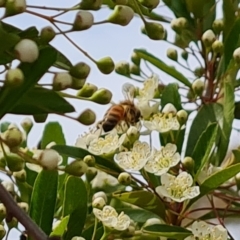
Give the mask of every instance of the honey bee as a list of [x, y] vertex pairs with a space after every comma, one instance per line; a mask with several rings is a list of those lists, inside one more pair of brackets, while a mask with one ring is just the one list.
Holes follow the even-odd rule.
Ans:
[[113, 129], [118, 125], [119, 125], [124, 121], [127, 125], [128, 127], [137, 123], [140, 121], [141, 114], [140, 110], [136, 107], [133, 100], [134, 99], [134, 95], [135, 87], [131, 84], [127, 83], [123, 85], [122, 91], [125, 98], [126, 99], [122, 101], [118, 104], [113, 104], [107, 111], [104, 116], [103, 120], [99, 122], [99, 124], [105, 132], [111, 131]]

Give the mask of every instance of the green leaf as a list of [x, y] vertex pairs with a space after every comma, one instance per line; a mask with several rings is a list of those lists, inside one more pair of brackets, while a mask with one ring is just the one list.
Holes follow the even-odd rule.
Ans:
[[72, 64], [70, 60], [64, 55], [59, 51], [57, 50], [56, 49], [57, 53], [57, 58], [55, 64], [54, 62], [54, 66], [60, 69], [66, 70], [69, 71], [72, 66]]
[[230, 76], [229, 74], [224, 81], [223, 90], [224, 88], [223, 107], [223, 121], [221, 129], [221, 136], [220, 141], [218, 145], [217, 155], [218, 163], [219, 164], [223, 161], [225, 157], [227, 152], [231, 134], [232, 130], [232, 126], [234, 118], [235, 98], [234, 90], [233, 85], [233, 81], [231, 81]]
[[57, 195], [58, 173], [57, 171], [52, 171], [42, 170], [38, 175], [36, 179], [34, 184], [30, 207], [30, 210], [29, 214], [33, 221], [48, 235], [51, 233], [52, 229], [52, 225], [54, 217], [54, 213]]
[[177, 80], [190, 88], [191, 88], [191, 84], [187, 78], [173, 67], [168, 65], [159, 59], [147, 52], [147, 51], [139, 49], [135, 49], [134, 52], [141, 58], [149, 62], [164, 72], [165, 72]]
[[164, 224], [153, 224], [155, 225], [148, 226], [143, 229], [143, 232], [165, 237], [173, 239], [184, 239], [192, 234], [192, 232], [184, 228], [176, 226], [172, 226]]
[[157, 197], [153, 193], [141, 190], [142, 191], [123, 192], [117, 192], [113, 194], [113, 198], [114, 197], [122, 201], [135, 205], [144, 209], [152, 212], [156, 214], [162, 218], [164, 221], [165, 217], [165, 207], [162, 201]]
[[209, 104], [201, 107], [199, 111], [193, 121], [190, 130], [186, 149], [186, 153], [185, 156], [192, 156], [193, 152], [198, 140], [202, 134], [206, 129], [210, 123], [217, 122], [221, 122], [222, 120], [222, 106], [219, 104]]
[[21, 63], [19, 67], [22, 71], [24, 75], [25, 79], [24, 83], [19, 87], [14, 89], [10, 89], [6, 87], [2, 87], [0, 91], [0, 106], [1, 104], [0, 113], [0, 118], [2, 118], [5, 114], [10, 112], [26, 93], [28, 91], [35, 85], [52, 65], [55, 61], [56, 57], [56, 52], [53, 48], [49, 47], [47, 47], [40, 50], [38, 59], [35, 62], [31, 63]]
[[0, 124], [0, 130], [1, 132], [5, 132], [8, 128], [8, 126], [12, 123], [8, 122], [4, 122]]
[[38, 39], [38, 35], [39, 33], [36, 27], [30, 27], [26, 29], [25, 30], [20, 32], [18, 35], [22, 39], [26, 38], [31, 39], [35, 41]]
[[65, 113], [74, 112], [75, 110], [73, 106], [57, 93], [55, 91], [38, 87], [29, 90], [15, 106], [10, 112], [16, 114], [33, 115], [37, 114], [54, 113]]
[[207, 127], [207, 128], [201, 135], [198, 141], [197, 142], [196, 146], [194, 149], [192, 156], [193, 159], [195, 164], [195, 171], [196, 173], [195, 178], [196, 180], [198, 176], [202, 170], [206, 163], [209, 159], [209, 156], [212, 150], [212, 148], [215, 142], [216, 142], [216, 138], [218, 127], [219, 126], [215, 123], [211, 124]]
[[200, 195], [190, 201], [191, 204], [203, 196], [216, 189], [221, 185], [227, 181], [231, 178], [235, 176], [236, 174], [240, 172], [240, 163], [232, 165], [231, 166], [224, 169], [216, 172], [206, 179], [200, 186]]
[[238, 102], [235, 102], [234, 114], [234, 118], [236, 119], [240, 119], [240, 101], [236, 101]]
[[153, 218], [159, 218], [159, 216], [158, 215], [154, 213], [144, 209], [139, 209], [125, 208], [120, 210], [122, 211], [127, 215], [135, 222], [141, 223], [145, 223], [148, 219]]
[[181, 103], [181, 99], [180, 95], [178, 91], [178, 84], [174, 83], [170, 83], [172, 84], [168, 84], [164, 89], [162, 93], [161, 102], [161, 104], [162, 110], [164, 106], [169, 103], [173, 104], [177, 110], [178, 111], [182, 109]]
[[116, 171], [117, 173], [121, 173], [122, 171], [122, 169], [114, 162], [107, 159], [105, 159], [99, 156], [94, 155], [88, 152], [87, 150], [75, 147], [68, 146], [62, 145], [56, 145], [51, 148], [54, 149], [60, 153], [66, 155], [70, 157], [83, 159], [85, 156], [90, 154], [95, 157], [96, 163], [98, 167], [110, 169], [112, 171]]
[[87, 202], [88, 204], [87, 195], [87, 191], [84, 183], [82, 179], [77, 177], [69, 176], [66, 182], [64, 195], [63, 210], [63, 217], [70, 215], [67, 227], [67, 230], [64, 235], [63, 239], [66, 240], [70, 240], [75, 236], [80, 236], [82, 232], [85, 222], [87, 214]]
[[16, 179], [16, 184], [20, 193], [21, 201], [25, 202], [29, 204], [30, 204], [30, 200], [32, 192], [32, 187], [26, 182], [22, 182]]
[[67, 216], [63, 218], [62, 217], [61, 221], [57, 227], [53, 229], [53, 230], [50, 235], [51, 236], [62, 236], [67, 228], [67, 227], [69, 220], [69, 216]]

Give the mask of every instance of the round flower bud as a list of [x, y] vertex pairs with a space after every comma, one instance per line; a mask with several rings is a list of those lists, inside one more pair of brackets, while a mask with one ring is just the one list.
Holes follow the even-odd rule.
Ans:
[[222, 42], [218, 40], [216, 40], [212, 45], [213, 52], [217, 54], [222, 54], [223, 53], [223, 49], [224, 47]]
[[130, 67], [130, 73], [134, 75], [140, 76], [141, 71], [139, 66], [135, 65], [136, 64], [131, 64]]
[[93, 93], [97, 91], [98, 87], [93, 84], [89, 83], [87, 83], [77, 92], [77, 96], [82, 97], [90, 97], [94, 94]]
[[5, 180], [1, 182], [1, 183], [6, 190], [7, 191], [13, 195], [15, 194], [14, 187], [14, 186], [13, 182]]
[[15, 179], [21, 182], [25, 182], [26, 180], [26, 172], [23, 168], [22, 170], [14, 172], [13, 173], [13, 177], [14, 175]]
[[131, 21], [134, 16], [134, 12], [132, 8], [128, 6], [120, 5], [116, 5], [114, 8], [114, 10], [110, 16], [109, 16], [108, 20], [110, 23], [117, 24], [123, 26], [124, 26], [128, 25], [130, 21]]
[[178, 57], [178, 55], [177, 50], [172, 48], [168, 48], [167, 51], [167, 57], [172, 60], [177, 61]]
[[201, 96], [202, 93], [204, 89], [204, 84], [203, 80], [199, 79], [196, 79], [192, 84], [192, 88], [194, 92], [196, 95]]
[[194, 160], [190, 157], [186, 157], [181, 161], [184, 168], [186, 170], [191, 173], [194, 169]]
[[92, 167], [88, 167], [88, 168], [85, 175], [86, 175], [86, 178], [88, 182], [90, 182], [96, 177], [97, 173], [98, 173], [96, 168]]
[[16, 228], [18, 224], [18, 220], [14, 217], [13, 218], [12, 217], [10, 221], [6, 221], [7, 225], [9, 229]]
[[96, 120], [96, 115], [91, 109], [87, 109], [85, 110], [80, 114], [78, 118], [77, 118], [79, 122], [85, 125], [89, 125], [93, 124]]
[[11, 148], [18, 147], [22, 143], [23, 139], [24, 139], [23, 134], [17, 127], [11, 127], [13, 128], [9, 128], [3, 133], [2, 137], [5, 141], [6, 145]]
[[16, 57], [22, 62], [26, 62], [31, 63], [37, 60], [38, 56], [39, 56], [39, 52], [37, 44], [33, 41], [29, 39], [23, 39], [19, 42], [18, 42], [14, 49], [16, 53]]
[[56, 35], [55, 31], [54, 30], [51, 26], [47, 26], [47, 27], [42, 28], [40, 33], [40, 37], [41, 39], [44, 43], [48, 43], [52, 40], [53, 40]]
[[182, 17], [174, 19], [171, 22], [171, 27], [175, 32], [180, 33], [181, 33], [182, 30], [188, 27], [188, 23], [186, 18]]
[[28, 203], [24, 202], [19, 202], [18, 205], [21, 209], [27, 213], [29, 209], [29, 207]]
[[9, 69], [6, 74], [5, 81], [6, 86], [13, 88], [21, 86], [24, 81], [24, 76], [22, 70], [18, 68], [14, 69]]
[[80, 30], [84, 30], [88, 29], [93, 25], [94, 21], [94, 17], [92, 13], [87, 11], [79, 11], [76, 15], [73, 25], [73, 30], [77, 31]]
[[197, 77], [202, 77], [202, 76], [204, 73], [204, 68], [199, 67], [194, 70], [194, 75]]
[[181, 110], [177, 112], [177, 119], [180, 124], [180, 125], [184, 125], [186, 122], [188, 118], [188, 114], [185, 110]]
[[91, 167], [95, 166], [95, 161], [96, 163], [95, 157], [91, 155], [86, 155], [83, 160], [89, 167]]
[[130, 174], [126, 172], [123, 172], [119, 174], [118, 179], [119, 183], [123, 185], [126, 185], [127, 186], [131, 184], [131, 179], [132, 181], [131, 176]]
[[24, 0], [6, 0], [5, 7], [5, 16], [11, 16], [21, 13], [25, 12], [26, 8], [26, 1]]
[[124, 61], [122, 61], [118, 62], [115, 66], [115, 69], [116, 73], [117, 73], [124, 76], [130, 76], [130, 67], [128, 62]]
[[188, 57], [188, 52], [184, 50], [185, 51], [181, 52], [181, 57], [185, 60], [187, 61]]
[[96, 198], [100, 197], [104, 199], [107, 204], [107, 195], [104, 193], [106, 192], [100, 191], [98, 192], [97, 192], [93, 195], [92, 200], [93, 202]]
[[71, 239], [72, 240], [85, 240], [85, 238], [76, 236]]
[[64, 90], [70, 87], [71, 87], [72, 83], [72, 78], [69, 73], [59, 72], [61, 73], [56, 73], [54, 76], [52, 86], [53, 86], [53, 90], [58, 91]]
[[167, 103], [164, 107], [162, 111], [162, 113], [171, 113], [176, 114], [177, 112], [177, 111], [174, 105], [170, 103]]
[[135, 65], [139, 66], [140, 64], [141, 58], [138, 56], [136, 52], [133, 52], [131, 56], [131, 60]]
[[80, 62], [78, 63], [72, 67], [71, 67], [69, 72], [71, 76], [75, 77], [76, 78], [83, 79], [87, 78], [89, 74], [91, 69], [89, 65], [83, 62]]
[[236, 49], [235, 49], [233, 53], [233, 57], [236, 63], [239, 64], [240, 64], [240, 47]]
[[157, 224], [162, 224], [162, 221], [160, 219], [156, 218], [152, 218], [148, 219], [144, 224], [143, 227], [145, 227]]
[[160, 1], [161, 0], [140, 0], [140, 3], [144, 6], [152, 10], [153, 9], [157, 7], [159, 5]]
[[160, 23], [152, 22], [146, 22], [145, 25], [145, 30], [149, 38], [153, 40], [163, 40], [165, 36], [165, 29], [163, 27]]
[[65, 172], [71, 175], [75, 176], [80, 177], [84, 174], [86, 173], [88, 167], [86, 163], [81, 160], [75, 160], [65, 167]]
[[80, 4], [80, 8], [86, 10], [99, 10], [101, 8], [102, 2], [104, 0], [82, 0]]
[[6, 235], [6, 231], [3, 226], [3, 225], [0, 224], [0, 240], [2, 240], [5, 236]]
[[11, 153], [7, 153], [5, 157], [5, 160], [10, 171], [15, 172], [21, 171], [24, 168], [25, 164], [24, 159], [18, 155], [10, 152]]
[[0, 222], [1, 222], [5, 219], [7, 212], [6, 213], [6, 208], [1, 202], [0, 204]]
[[103, 88], [99, 89], [90, 97], [91, 102], [92, 101], [100, 104], [107, 104], [111, 101], [112, 97], [112, 93], [108, 90]]
[[218, 34], [223, 31], [224, 25], [223, 19], [218, 19], [214, 20], [214, 21], [212, 25], [212, 27], [215, 33]]
[[130, 142], [133, 143], [137, 140], [139, 139], [140, 134], [139, 130], [135, 127], [134, 126], [130, 126], [130, 128], [128, 128], [127, 132], [127, 136]]
[[33, 126], [33, 120], [32, 122], [31, 118], [27, 117], [23, 119], [20, 124], [21, 124], [22, 127], [27, 134], [29, 133]]
[[203, 33], [202, 38], [201, 38], [203, 43], [206, 48], [207, 48], [211, 47], [213, 43], [216, 39], [216, 37], [214, 33], [210, 28], [209, 30], [208, 30]]
[[61, 161], [62, 159], [58, 152], [52, 149], [44, 149], [40, 154], [37, 160], [39, 161], [40, 165], [44, 168], [48, 170], [53, 170], [57, 169], [58, 165]]
[[92, 202], [92, 207], [94, 208], [103, 209], [103, 208], [106, 204], [105, 200], [103, 199], [105, 198], [99, 197], [95, 198]]
[[105, 57], [101, 59], [96, 62], [98, 69], [104, 74], [109, 74], [114, 70], [115, 66], [113, 61], [112, 58], [108, 57]]
[[77, 90], [81, 89], [84, 85], [86, 81], [86, 79], [81, 79], [73, 77], [72, 76], [72, 81], [71, 88]]

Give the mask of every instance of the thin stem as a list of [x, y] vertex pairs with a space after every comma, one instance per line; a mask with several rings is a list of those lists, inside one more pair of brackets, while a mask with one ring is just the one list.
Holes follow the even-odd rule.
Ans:
[[7, 210], [7, 211], [9, 215], [14, 217], [25, 227], [27, 231], [29, 236], [33, 238], [35, 240], [45, 240], [49, 239], [47, 235], [37, 226], [35, 222], [33, 222], [29, 216], [19, 207], [13, 198], [6, 190], [3, 186], [4, 185], [0, 184], [0, 201], [3, 203]]
[[94, 228], [91, 240], [94, 240], [95, 238], [95, 237], [97, 230], [98, 220], [95, 216], [95, 219]]
[[136, 8], [137, 12], [139, 15], [141, 19], [146, 26], [147, 22], [144, 17], [139, 6], [139, 2], [135, 0], [133, 0], [133, 2]]

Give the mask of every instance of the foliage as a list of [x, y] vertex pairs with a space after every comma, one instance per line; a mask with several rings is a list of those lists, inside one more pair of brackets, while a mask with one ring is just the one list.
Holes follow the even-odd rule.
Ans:
[[[238, 1], [190, 0], [181, 1], [155, 0], [83, 0], [77, 5], [67, 8], [30, 6], [24, 0], [6, 1], [0, 3], [6, 11], [0, 22], [0, 61], [5, 79], [1, 80], [0, 93], [0, 114], [1, 120], [7, 113], [32, 116], [36, 122], [46, 122], [44, 130], [37, 149], [28, 149], [28, 134], [35, 126], [30, 118], [24, 119], [20, 126], [1, 121], [0, 154], [0, 169], [11, 181], [1, 181], [0, 192], [5, 188], [5, 194], [0, 194], [0, 240], [13, 228], [26, 229], [28, 239], [45, 239], [45, 235], [65, 240], [130, 239], [234, 239], [223, 222], [229, 217], [239, 215], [240, 160], [239, 149], [229, 149], [230, 136], [233, 131], [233, 121], [240, 119], [239, 108], [240, 104], [236, 93], [239, 89], [238, 73], [240, 66], [240, 25]], [[75, 147], [66, 143], [60, 122], [47, 122], [48, 113], [64, 116], [75, 111], [68, 99], [72, 98], [82, 101], [91, 101], [101, 105], [111, 103], [112, 94], [110, 90], [101, 88], [86, 82], [91, 69], [84, 61], [75, 65], [58, 49], [52, 47], [51, 42], [58, 35], [62, 35], [90, 60], [103, 75], [115, 72], [129, 79], [130, 83], [123, 85], [123, 93], [135, 102], [135, 107], [128, 112], [127, 105], [114, 107], [114, 113], [107, 112], [105, 119], [84, 135], [78, 138]], [[109, 23], [126, 27], [135, 16], [139, 16], [143, 24], [142, 33], [152, 41], [171, 43], [173, 47], [167, 49], [167, 57], [173, 62], [174, 66], [169, 65], [156, 54], [142, 49], [133, 49], [131, 63], [124, 61], [115, 64], [110, 56], [105, 56], [96, 60], [68, 37], [68, 32], [83, 32], [95, 25]], [[24, 12], [45, 19], [51, 24], [39, 32], [35, 26], [22, 30], [15, 26], [5, 23], [4, 19], [15, 16]], [[86, 108], [78, 117], [72, 119], [86, 125], [92, 125], [96, 119], [94, 110]], [[93, 16], [104, 7], [108, 7], [111, 13], [104, 21], [96, 22]], [[58, 18], [70, 12], [77, 15], [72, 23], [62, 21]], [[157, 11], [159, 5], [169, 9], [173, 16], [171, 20]], [[160, 150], [152, 145], [152, 132], [157, 132]], [[162, 72], [170, 76], [171, 82], [162, 82], [157, 75]], [[51, 84], [44, 85], [40, 81], [49, 73], [52, 77]], [[57, 11], [56, 15], [39, 14], [37, 9]], [[18, 213], [23, 209], [32, 219], [22, 220]], [[220, 12], [224, 19], [216, 19], [216, 8], [221, 4]], [[6, 204], [7, 191], [14, 198], [15, 202]], [[174, 31], [175, 40], [171, 42], [166, 32]], [[111, 131], [105, 133], [100, 124], [108, 125]], [[70, 30], [62, 30], [58, 24], [70, 26]], [[150, 140], [143, 142], [142, 135], [148, 135]], [[208, 206], [203, 208], [198, 207], [199, 202]], [[142, 83], [141, 87], [135, 87], [134, 82]], [[38, 227], [30, 228], [32, 220]], [[33, 238], [40, 228], [39, 238]], [[197, 67], [192, 66], [193, 61], [197, 62]], [[137, 108], [141, 113], [141, 118], [137, 114]]]

